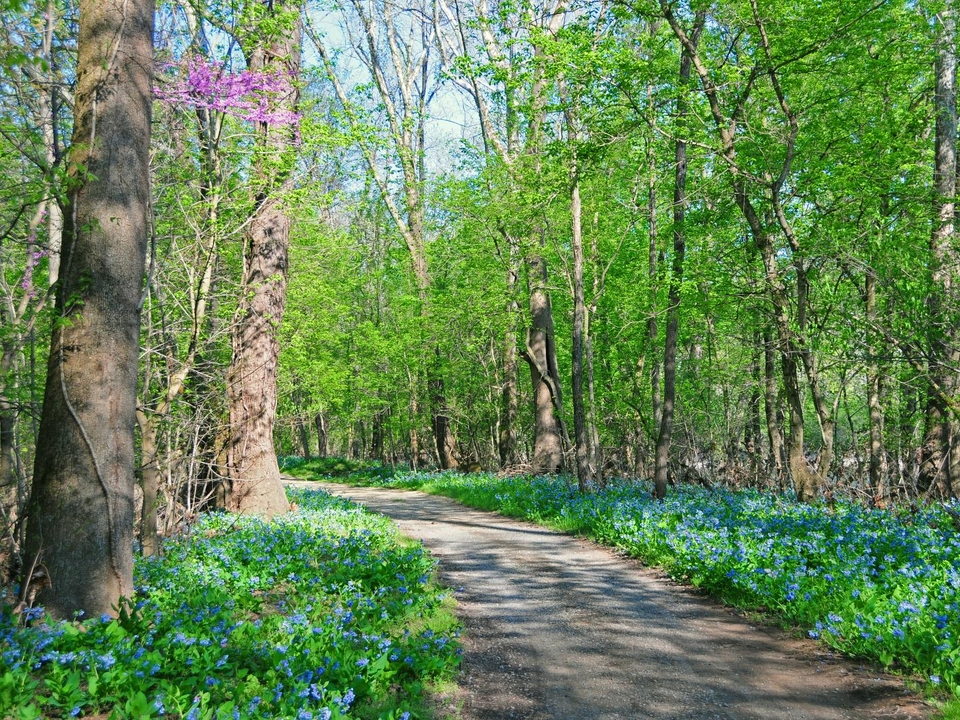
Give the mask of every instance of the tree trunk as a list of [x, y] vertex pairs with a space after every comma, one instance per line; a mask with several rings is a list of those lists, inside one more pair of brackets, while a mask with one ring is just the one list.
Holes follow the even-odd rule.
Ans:
[[439, 347], [435, 346], [435, 358], [437, 366], [428, 371], [428, 383], [431, 393], [433, 434], [435, 438], [440, 470], [456, 469], [459, 465], [456, 455], [456, 440], [450, 420], [443, 376], [439, 367], [440, 355]]
[[763, 383], [760, 365], [760, 359], [762, 336], [759, 332], [754, 334], [755, 342], [754, 351], [751, 356], [751, 376], [752, 382], [749, 394], [749, 401], [748, 416], [745, 431], [745, 447], [749, 466], [750, 482], [756, 485], [760, 484], [761, 469], [763, 465], [763, 444], [761, 440], [761, 420], [760, 416], [761, 390]]
[[277, 398], [276, 373], [279, 350], [276, 334], [284, 310], [290, 220], [275, 201], [270, 201], [258, 210], [245, 241], [245, 270], [241, 293], [240, 317], [233, 338], [233, 361], [227, 378], [231, 436], [228, 451], [229, 478], [226, 505], [231, 511], [263, 513], [268, 516], [287, 511], [288, 505], [280, 478], [273, 437]]
[[[57, 314], [63, 321], [54, 323], [30, 506], [24, 567], [42, 568], [49, 580], [36, 597], [54, 617], [69, 618], [78, 610], [94, 617], [104, 613], [115, 614], [121, 597], [133, 595], [134, 441], [141, 294], [148, 237], [150, 208], [149, 161], [152, 89], [154, 3], [150, 0], [82, 0], [80, 7], [77, 75], [70, 173], [76, 181], [67, 201]], [[36, 574], [22, 580], [25, 589], [42, 587]]]
[[[756, 85], [751, 81], [743, 92], [735, 96], [733, 106], [723, 102], [720, 89], [698, 52], [693, 37], [682, 28], [671, 4], [665, 0], [660, 0], [661, 12], [687, 53], [699, 77], [720, 142], [723, 160], [729, 171], [734, 200], [746, 222], [763, 264], [766, 292], [771, 306], [785, 394], [790, 415], [790, 429], [787, 456], [795, 490], [800, 501], [813, 501], [823, 478], [808, 467], [804, 454], [804, 427], [803, 404], [799, 382], [797, 357], [802, 356], [825, 440], [832, 443], [832, 418], [820, 394], [813, 355], [803, 331], [796, 332], [794, 324], [803, 325], [804, 300], [798, 296], [798, 318], [791, 318], [792, 303], [778, 260], [779, 249], [775, 243], [776, 234], [768, 226], [771, 221], [761, 217], [751, 192], [756, 186], [738, 166], [737, 141], [738, 120]], [[797, 117], [788, 105], [770, 45], [765, 23], [756, 0], [750, 0], [751, 13], [756, 31], [757, 51], [763, 53], [765, 62], [762, 72], [767, 76], [776, 104], [770, 111], [782, 116], [781, 151], [780, 166], [769, 171], [771, 181], [763, 186], [762, 197], [770, 202], [769, 209], [788, 245], [797, 277], [798, 293], [805, 292], [806, 278], [801, 249], [780, 200], [781, 190], [790, 174], [799, 128]], [[829, 465], [833, 455], [825, 449], [821, 456], [821, 468]]]
[[[686, 87], [689, 82], [691, 71], [691, 52], [684, 48], [681, 56], [676, 114], [678, 137], [675, 143], [675, 176], [673, 206], [673, 252], [668, 296], [667, 323], [664, 348], [664, 381], [661, 417], [655, 452], [654, 496], [661, 501], [666, 497], [669, 456], [671, 444], [676, 394], [676, 358], [680, 308], [686, 246], [685, 223], [686, 199], [687, 159], [687, 142], [683, 139], [687, 110]], [[705, 11], [698, 11], [690, 38], [695, 49], [705, 21]]]
[[159, 547], [157, 509], [157, 504], [161, 473], [159, 462], [159, 450], [157, 445], [159, 416], [152, 415], [140, 421], [141, 437], [141, 487], [143, 492], [141, 522], [141, 544], [143, 556], [147, 557], [157, 554]]
[[317, 413], [314, 419], [318, 440], [318, 457], [322, 459], [327, 457], [328, 453], [328, 429], [327, 422], [322, 413]]
[[555, 351], [553, 340], [554, 329], [551, 302], [546, 289], [547, 279], [546, 263], [542, 256], [534, 255], [527, 259], [529, 298], [531, 320], [524, 357], [530, 366], [533, 394], [535, 420], [534, 445], [532, 464], [535, 473], [556, 473], [563, 467], [563, 432], [556, 408], [561, 407], [560, 386], [550, 368], [556, 366]]
[[[575, 148], [571, 171], [570, 204], [572, 232], [573, 274], [572, 280], [573, 288], [572, 371], [572, 393], [577, 477], [580, 492], [586, 492], [597, 479], [597, 469], [587, 419], [587, 410], [584, 398], [584, 364], [587, 324], [587, 311], [583, 283], [584, 257], [582, 227], [582, 206]], [[572, 141], [576, 142], [575, 132], [571, 132]], [[573, 124], [568, 115], [568, 124]]]
[[518, 276], [515, 242], [509, 238], [509, 266], [507, 272], [507, 328], [504, 336], [503, 365], [503, 378], [501, 394], [500, 429], [498, 440], [498, 450], [502, 468], [506, 468], [517, 464], [517, 435], [518, 397], [517, 374], [518, 370], [517, 359], [517, 320], [519, 308], [516, 297]]
[[[233, 335], [233, 356], [228, 378], [228, 396], [231, 436], [228, 451], [229, 476], [226, 501], [227, 508], [234, 511], [261, 513], [269, 516], [287, 511], [289, 507], [280, 478], [273, 438], [277, 399], [276, 373], [279, 350], [277, 334], [285, 308], [290, 222], [281, 196], [291, 187], [290, 174], [294, 164], [295, 130], [290, 126], [258, 123], [258, 160], [254, 172], [255, 180], [263, 183], [257, 209], [244, 239], [244, 271], [241, 286], [241, 297]], [[279, 71], [294, 79], [300, 75], [300, 5], [295, 2], [289, 4], [275, 3], [270, 6], [273, 14], [296, 13], [294, 29], [271, 39], [267, 46], [259, 45], [249, 54], [248, 67], [253, 71]], [[292, 86], [279, 103], [284, 110], [293, 111], [297, 103], [297, 92]]]
[[778, 400], [775, 355], [771, 330], [765, 326], [763, 334], [764, 372], [764, 405], [767, 433], [770, 450], [771, 469], [777, 487], [783, 491], [784, 453], [783, 418]]
[[953, 493], [951, 473], [960, 470], [953, 467], [951, 448], [958, 435], [957, 422], [952, 418], [948, 405], [955, 393], [957, 383], [958, 337], [960, 333], [953, 315], [957, 305], [956, 270], [958, 258], [954, 248], [956, 179], [957, 165], [956, 18], [952, 3], [947, 2], [938, 14], [935, 102], [934, 218], [930, 244], [932, 289], [928, 301], [931, 331], [927, 417], [928, 428], [923, 448], [919, 488], [923, 492], [935, 487], [943, 497]]
[[[650, 305], [647, 327], [650, 361], [650, 374], [651, 404], [654, 432], [658, 431], [661, 423], [662, 407], [660, 371], [661, 366], [657, 354], [659, 339], [658, 314], [658, 255], [656, 206], [657, 202], [656, 183], [657, 177], [656, 154], [652, 147], [652, 139], [648, 151], [648, 213], [649, 217], [648, 238], [648, 272]], [[653, 89], [647, 88], [652, 103]]]
[[309, 426], [302, 416], [298, 416], [296, 419], [297, 431], [304, 459], [310, 460], [311, 455]]
[[16, 469], [15, 455], [16, 429], [16, 417], [12, 406], [6, 398], [0, 398], [0, 529], [1, 537], [6, 538], [12, 536], [11, 531], [18, 519], [19, 511], [19, 484]]
[[876, 296], [877, 277], [872, 268], [868, 268], [865, 277], [865, 311], [868, 328], [873, 340], [868, 347], [869, 357], [867, 367], [867, 402], [869, 414], [869, 462], [868, 487], [875, 497], [876, 503], [884, 503], [886, 496], [883, 480], [883, 416], [880, 401], [882, 379], [877, 355], [879, 350], [873, 327], [877, 321]]

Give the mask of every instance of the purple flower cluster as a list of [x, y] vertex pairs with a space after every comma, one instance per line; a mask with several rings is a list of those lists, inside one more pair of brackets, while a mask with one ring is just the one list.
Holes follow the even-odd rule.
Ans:
[[295, 94], [294, 79], [290, 74], [279, 69], [258, 71], [248, 70], [233, 74], [222, 64], [194, 55], [177, 65], [166, 66], [172, 76], [169, 82], [155, 88], [155, 95], [164, 102], [214, 111], [234, 116], [246, 121], [274, 126], [298, 125], [301, 115], [283, 107], [281, 101]]

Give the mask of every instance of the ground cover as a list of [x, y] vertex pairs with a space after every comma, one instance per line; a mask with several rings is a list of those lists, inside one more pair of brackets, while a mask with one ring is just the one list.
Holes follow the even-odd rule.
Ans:
[[53, 623], [38, 609], [25, 612], [26, 626], [7, 609], [0, 617], [0, 717], [25, 720], [38, 717], [211, 719], [246, 718], [413, 720], [430, 716], [424, 695], [430, 683], [450, 677], [459, 664], [458, 628], [445, 592], [432, 581], [435, 563], [419, 545], [402, 540], [390, 521], [320, 492], [290, 491], [297, 511], [270, 522], [244, 516], [212, 515], [203, 518], [185, 535], [166, 543], [164, 556], [138, 561], [136, 568], [137, 598], [115, 620], [108, 617]]
[[[896, 513], [840, 502], [832, 506], [796, 503], [787, 497], [766, 492], [674, 487], [664, 503], [655, 502], [646, 482], [615, 482], [602, 491], [582, 495], [560, 478], [502, 477], [486, 474], [399, 472], [391, 475], [360, 470], [351, 477], [354, 482], [412, 488], [453, 497], [467, 504], [582, 534], [614, 547], [700, 587], [738, 607], [761, 610], [846, 653], [870, 659], [920, 677], [933, 691], [957, 698], [960, 693], [960, 538], [950, 514], [937, 505]], [[303, 476], [311, 475], [309, 463], [293, 471]]]

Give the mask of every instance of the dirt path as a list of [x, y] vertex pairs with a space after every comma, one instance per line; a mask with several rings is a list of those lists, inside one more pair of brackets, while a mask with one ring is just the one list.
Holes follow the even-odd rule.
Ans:
[[839, 658], [810, 641], [792, 639], [780, 631], [758, 626], [633, 561], [588, 542], [494, 514], [469, 509], [451, 500], [415, 492], [314, 483], [291, 483], [323, 489], [361, 503], [396, 520], [404, 534], [422, 540], [440, 562], [442, 580], [455, 590], [466, 631], [461, 718], [465, 720], [523, 720], [756, 719], [925, 718], [931, 711], [898, 680]]

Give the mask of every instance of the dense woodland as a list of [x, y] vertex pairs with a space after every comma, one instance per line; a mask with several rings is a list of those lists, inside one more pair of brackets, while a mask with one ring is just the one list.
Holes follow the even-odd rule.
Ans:
[[[956, 14], [952, 2], [893, 0], [724, 0], [720, 2], [532, 0], [162, 1], [153, 14], [153, 63], [143, 46], [153, 3], [136, 0], [140, 46], [126, 54], [126, 3], [3, 0], [0, 48], [0, 296], [0, 474], [7, 562], [33, 569], [53, 542], [25, 518], [76, 512], [77, 497], [115, 550], [132, 529], [134, 501], [143, 508], [142, 550], [205, 507], [282, 512], [277, 455], [369, 457], [391, 465], [572, 474], [586, 491], [615, 476], [652, 479], [659, 498], [676, 482], [793, 490], [801, 501], [847, 494], [874, 505], [955, 496], [960, 484], [960, 251], [954, 220], [957, 177]], [[135, 339], [139, 315], [138, 363], [105, 340]], [[82, 358], [93, 337], [102, 355]], [[104, 191], [100, 215], [85, 213]]]

